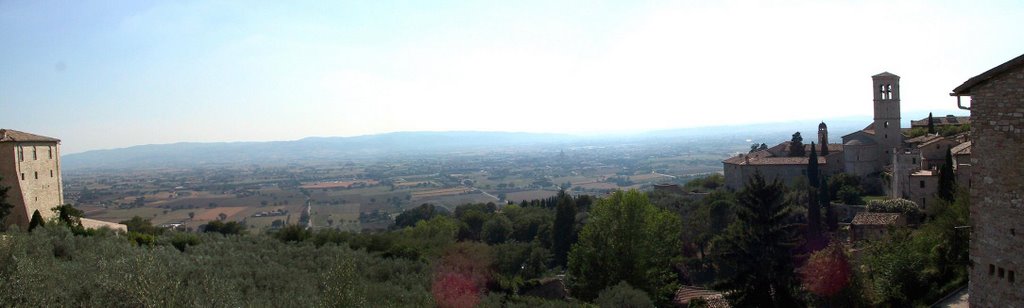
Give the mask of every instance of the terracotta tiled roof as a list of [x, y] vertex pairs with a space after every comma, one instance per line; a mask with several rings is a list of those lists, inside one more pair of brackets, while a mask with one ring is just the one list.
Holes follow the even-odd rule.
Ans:
[[944, 137], [937, 137], [939, 138], [934, 138], [920, 144], [918, 147], [925, 147], [936, 143], [945, 141], [950, 142], [955, 142], [955, 141], [947, 139]]
[[673, 301], [676, 305], [684, 307], [688, 306], [692, 300], [703, 298], [708, 303], [708, 307], [717, 308], [725, 308], [730, 306], [721, 292], [716, 291], [692, 286], [682, 286], [676, 291]]
[[[808, 157], [764, 157], [738, 156], [727, 159], [723, 162], [728, 164], [745, 165], [804, 165], [808, 163]], [[827, 160], [823, 157], [818, 157], [818, 161], [819, 165], [825, 165]]]
[[937, 135], [932, 135], [926, 134], [924, 135], [912, 138], [905, 140], [906, 143], [916, 144], [917, 143], [922, 143], [927, 142], [933, 139], [940, 138], [942, 138], [941, 137]]
[[0, 142], [60, 142], [59, 139], [37, 135], [19, 131], [10, 129], [0, 129]]
[[910, 175], [910, 176], [925, 177], [936, 176], [939, 174], [935, 171], [931, 170], [919, 170]]
[[892, 225], [898, 223], [900, 218], [901, 214], [897, 213], [881, 213], [859, 212], [854, 218], [850, 224], [857, 225]]
[[[843, 151], [843, 145], [841, 144], [835, 144], [831, 143], [827, 145], [830, 152], [831, 153], [842, 151]], [[811, 145], [809, 144], [804, 144], [805, 151], [809, 153]], [[820, 145], [816, 144], [815, 145], [815, 150], [820, 152]]]
[[956, 146], [951, 149], [952, 155], [970, 155], [971, 153], [972, 141], [966, 141]]
[[[933, 116], [933, 125], [939, 126], [942, 125], [952, 125], [971, 124], [970, 116], [956, 116], [948, 115], [946, 116]], [[927, 117], [921, 120], [911, 120], [911, 127], [926, 127], [928, 123], [928, 119]]]

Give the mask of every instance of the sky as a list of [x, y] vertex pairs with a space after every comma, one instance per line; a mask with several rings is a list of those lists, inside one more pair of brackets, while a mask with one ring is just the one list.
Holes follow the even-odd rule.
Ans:
[[0, 1], [0, 126], [62, 139], [64, 154], [151, 143], [291, 140], [314, 136], [351, 136], [401, 131], [500, 131], [596, 134], [708, 126], [824, 119], [872, 114], [871, 76], [884, 70], [901, 76], [902, 111], [954, 112], [956, 101], [948, 92], [969, 78], [1024, 53], [1024, 1], [300, 1]]

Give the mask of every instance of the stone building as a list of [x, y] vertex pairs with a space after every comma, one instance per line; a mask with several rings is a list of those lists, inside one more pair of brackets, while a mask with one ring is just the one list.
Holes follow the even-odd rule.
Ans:
[[883, 237], [888, 234], [890, 229], [907, 226], [907, 221], [904, 215], [897, 213], [881, 213], [859, 212], [852, 220], [850, 226], [850, 241], [876, 240]]
[[900, 120], [900, 95], [899, 76], [888, 72], [872, 75], [874, 119], [872, 124], [859, 131], [842, 136], [845, 166], [844, 172], [863, 177], [883, 171], [885, 166], [890, 164], [891, 154], [898, 148], [902, 148], [903, 138]]
[[[15, 206], [3, 225], [17, 225], [24, 229], [28, 226], [33, 213], [38, 211], [44, 219], [52, 218], [55, 214], [51, 209], [64, 203], [59, 155], [60, 151], [60, 140], [52, 138], [9, 129], [0, 129], [0, 175], [2, 179], [0, 186], [9, 187], [7, 202]], [[88, 219], [82, 219], [83, 226], [95, 228], [105, 226], [118, 230], [127, 230], [124, 225]]]
[[[936, 116], [932, 117], [932, 125], [937, 128], [944, 126], [952, 126], [970, 124], [971, 120], [969, 116], [963, 116], [947, 115], [942, 117]], [[928, 119], [927, 117], [920, 120], [911, 120], [911, 128], [928, 128]]]
[[46, 137], [8, 129], [0, 129], [0, 174], [3, 178], [0, 185], [10, 188], [7, 201], [15, 206], [4, 225], [15, 224], [22, 226], [27, 226], [34, 211], [39, 211], [43, 218], [51, 218], [54, 214], [52, 208], [64, 204], [59, 159], [59, 140], [54, 138]]
[[971, 203], [970, 207], [971, 227], [969, 281], [970, 305], [981, 307], [1003, 307], [1020, 306], [1024, 301], [1024, 286], [1016, 277], [1024, 267], [1024, 187], [1024, 123], [1024, 54], [968, 80], [953, 90], [951, 95], [956, 96], [959, 104], [963, 96], [970, 96], [970, 108], [972, 120], [970, 166], [975, 184], [970, 187]]

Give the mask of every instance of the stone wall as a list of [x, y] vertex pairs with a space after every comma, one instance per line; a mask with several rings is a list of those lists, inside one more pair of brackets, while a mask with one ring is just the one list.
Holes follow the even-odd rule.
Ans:
[[977, 307], [1014, 306], [1024, 303], [1024, 282], [1021, 276], [1024, 269], [1024, 190], [1024, 109], [1024, 67], [1018, 66], [971, 88], [972, 145], [971, 164], [973, 179], [970, 210], [972, 230], [970, 246], [972, 264], [970, 268], [970, 304]]
[[38, 210], [44, 218], [49, 218], [55, 215], [51, 209], [63, 203], [62, 181], [60, 176], [59, 153], [59, 144], [52, 142], [2, 142], [0, 146], [0, 173], [3, 177], [3, 185], [11, 188], [8, 192], [8, 201], [15, 206], [7, 222], [17, 224], [23, 227], [27, 226], [30, 218], [34, 211]]

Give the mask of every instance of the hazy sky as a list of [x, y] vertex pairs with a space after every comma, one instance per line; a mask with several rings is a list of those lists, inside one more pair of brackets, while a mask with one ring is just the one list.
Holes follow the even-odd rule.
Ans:
[[0, 1], [0, 126], [62, 138], [65, 153], [142, 144], [199, 141], [291, 140], [309, 136], [348, 136], [396, 131], [463, 130], [591, 133], [871, 115], [871, 76], [886, 70], [901, 76], [903, 111], [955, 109], [955, 100], [947, 94], [966, 79], [1024, 53], [1024, 2], [1018, 1], [520, 1], [324, 1], [294, 5], [287, 1], [173, 1], [148, 3], [143, 1]]

